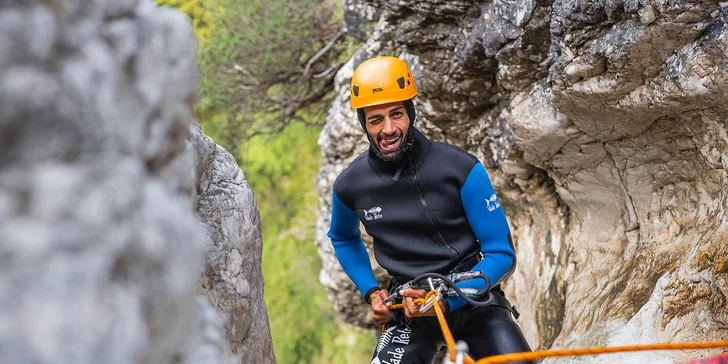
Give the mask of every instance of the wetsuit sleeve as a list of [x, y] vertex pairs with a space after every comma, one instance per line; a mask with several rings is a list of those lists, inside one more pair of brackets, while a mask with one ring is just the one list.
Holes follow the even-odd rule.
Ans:
[[[510, 231], [505, 215], [484, 167], [481, 163], [477, 163], [472, 169], [466, 181], [461, 189], [461, 198], [465, 213], [472, 229], [480, 243], [483, 260], [473, 267], [470, 271], [481, 270], [489, 279], [493, 287], [512, 274], [515, 267], [515, 253], [511, 242]], [[446, 297], [450, 312], [465, 305], [465, 301], [459, 297]], [[485, 287], [485, 282], [481, 280], [458, 282], [459, 287], [477, 288], [481, 289]]]
[[361, 238], [361, 233], [359, 227], [359, 220], [357, 214], [338, 199], [335, 192], [332, 192], [332, 212], [330, 228], [328, 236], [331, 240], [337, 258], [339, 262], [344, 270], [360, 291], [362, 295], [367, 303], [369, 294], [379, 289], [378, 284], [373, 273], [368, 253]]

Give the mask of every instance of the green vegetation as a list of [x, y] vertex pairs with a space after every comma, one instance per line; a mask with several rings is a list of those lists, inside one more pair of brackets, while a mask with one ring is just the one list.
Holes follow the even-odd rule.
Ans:
[[320, 163], [319, 151], [316, 142], [320, 129], [309, 127], [300, 123], [294, 123], [272, 138], [259, 136], [246, 143], [242, 155], [245, 173], [256, 194], [263, 223], [263, 239], [264, 243], [263, 270], [265, 281], [265, 295], [277, 359], [281, 363], [367, 363], [375, 343], [373, 333], [355, 328], [339, 322], [324, 289], [317, 280], [321, 265], [314, 242], [316, 220], [318, 212], [318, 195], [315, 184], [315, 179]]
[[200, 53], [200, 62], [203, 73], [197, 110], [200, 115], [225, 115], [216, 119], [217, 130], [224, 130], [219, 142], [230, 150], [237, 150], [242, 141], [253, 135], [279, 133], [293, 121], [321, 127], [333, 96], [334, 78], [336, 72], [356, 49], [355, 41], [344, 36], [342, 30], [343, 8], [339, 0], [297, 0], [281, 1], [259, 0], [216, 0], [215, 16], [212, 21], [212, 30]]
[[[190, 16], [199, 40], [199, 56], [203, 79], [196, 111], [204, 132], [229, 150], [237, 159], [256, 195], [263, 224], [263, 272], [265, 280], [265, 296], [277, 360], [281, 363], [368, 363], [375, 344], [374, 333], [340, 322], [318, 279], [321, 264], [314, 241], [318, 204], [316, 177], [321, 163], [317, 141], [329, 103], [335, 72], [357, 47], [356, 43], [338, 33], [343, 16], [340, 1], [315, 0], [268, 1], [250, 0], [156, 0], [160, 4], [178, 8]], [[317, 57], [313, 57], [330, 44], [330, 48]]]

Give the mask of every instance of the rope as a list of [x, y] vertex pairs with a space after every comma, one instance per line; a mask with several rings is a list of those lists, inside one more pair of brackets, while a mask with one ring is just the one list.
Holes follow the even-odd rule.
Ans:
[[726, 341], [683, 343], [669, 343], [637, 345], [610, 347], [600, 347], [567, 349], [545, 350], [540, 351], [516, 353], [493, 356], [478, 360], [475, 364], [497, 364], [506, 363], [514, 361], [520, 361], [535, 360], [550, 357], [577, 356], [611, 353], [656, 350], [670, 350], [703, 349], [728, 347], [728, 340]]
[[[455, 341], [447, 323], [439, 303], [436, 299], [433, 305], [435, 309], [436, 315], [442, 331], [450, 356], [450, 361], [455, 361], [457, 353], [455, 345]], [[425, 301], [431, 298], [432, 294], [437, 294], [437, 291], [431, 291], [426, 294]]]
[[[450, 330], [444, 315], [437, 299], [435, 297], [435, 303], [433, 306], [447, 346], [451, 362], [455, 362], [457, 354], [456, 344], [453, 336]], [[413, 302], [423, 305], [434, 295], [438, 294], [438, 290], [431, 290], [426, 295], [424, 299], [420, 298], [415, 299]], [[464, 364], [476, 364], [472, 357], [466, 356], [464, 360]], [[394, 304], [389, 307], [390, 310], [400, 309], [403, 308], [403, 304]]]
[[[643, 351], [656, 350], [677, 350], [700, 349], [719, 348], [728, 347], [728, 340], [723, 341], [709, 342], [677, 343], [668, 343], [622, 346], [610, 347], [600, 347], [545, 350], [540, 351], [515, 353], [492, 356], [475, 361], [470, 357], [466, 355], [464, 362], [467, 364], [500, 364], [515, 361], [521, 361], [536, 360], [551, 357], [578, 356], [603, 354], [610, 353]], [[457, 353], [454, 337], [453, 337], [438, 301], [433, 306], [446, 342], [451, 362], [455, 362]], [[420, 298], [415, 299], [414, 302], [423, 305], [434, 295], [439, 291], [434, 290], [428, 292], [424, 299]], [[390, 310], [402, 309], [404, 304], [394, 304], [389, 307]]]

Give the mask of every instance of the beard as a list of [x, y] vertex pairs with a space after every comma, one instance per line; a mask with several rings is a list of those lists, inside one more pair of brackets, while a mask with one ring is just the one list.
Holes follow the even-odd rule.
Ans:
[[369, 142], [369, 152], [375, 156], [376, 158], [385, 162], [396, 164], [402, 160], [412, 148], [414, 143], [414, 132], [412, 127], [410, 127], [405, 135], [403, 140], [395, 151], [387, 153], [381, 151], [378, 145], [378, 141], [376, 140], [367, 133], [367, 135]]

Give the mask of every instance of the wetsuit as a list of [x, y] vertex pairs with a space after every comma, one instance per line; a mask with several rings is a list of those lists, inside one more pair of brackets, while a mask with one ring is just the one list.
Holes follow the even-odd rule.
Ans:
[[[338, 260], [368, 302], [369, 294], [380, 288], [373, 274], [366, 249], [360, 236], [359, 221], [374, 239], [374, 254], [377, 261], [393, 277], [389, 289], [424, 273], [433, 272], [444, 274], [467, 270], [481, 270], [489, 279], [500, 304], [475, 309], [459, 297], [448, 297], [446, 315], [456, 340], [463, 339], [469, 344], [471, 357], [478, 358], [495, 354], [531, 350], [511, 315], [510, 307], [498, 284], [512, 273], [515, 266], [515, 255], [505, 215], [484, 168], [477, 158], [454, 146], [430, 141], [420, 132], [414, 129], [414, 146], [400, 163], [384, 162], [367, 151], [356, 158], [334, 183], [332, 198], [332, 214], [329, 234]], [[443, 338], [435, 317], [421, 317], [410, 319], [395, 311], [387, 329], [380, 338], [371, 363], [430, 363], [443, 344]], [[481, 280], [459, 282], [460, 287], [484, 288], [486, 283]]]

